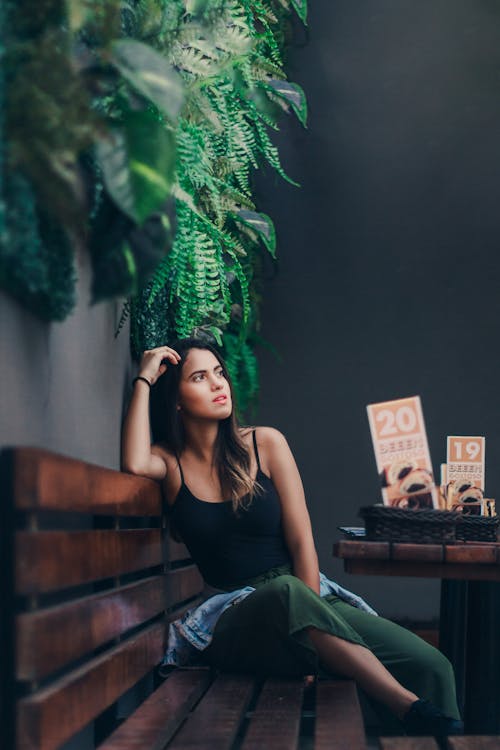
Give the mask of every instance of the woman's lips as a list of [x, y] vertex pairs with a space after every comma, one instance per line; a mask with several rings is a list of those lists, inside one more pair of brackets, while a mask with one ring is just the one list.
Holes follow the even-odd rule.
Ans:
[[220, 403], [227, 401], [227, 396], [223, 395], [222, 395], [220, 396], [219, 396], [214, 399], [213, 398], [213, 402]]

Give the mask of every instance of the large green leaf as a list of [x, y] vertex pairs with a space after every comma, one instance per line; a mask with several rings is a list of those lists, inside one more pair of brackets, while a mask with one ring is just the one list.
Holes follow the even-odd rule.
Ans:
[[183, 102], [184, 96], [184, 89], [181, 77], [163, 56], [150, 47], [138, 41], [129, 39], [115, 41], [112, 46], [112, 56], [111, 61], [131, 85], [140, 93], [155, 104], [171, 121], [175, 122]]
[[123, 129], [115, 131], [110, 139], [101, 141], [98, 146], [98, 157], [107, 190], [120, 209], [138, 224], [142, 224], [145, 219], [160, 208], [170, 194], [173, 182], [175, 162], [175, 139], [173, 133], [164, 126], [153, 113], [145, 110], [137, 112], [128, 112], [123, 119]]
[[276, 256], [276, 238], [274, 225], [270, 217], [265, 214], [252, 211], [245, 209], [240, 209], [235, 215], [235, 220], [242, 223], [247, 226], [260, 237], [274, 259]]
[[289, 82], [285, 80], [273, 79], [268, 79], [266, 87], [269, 87], [275, 95], [286, 101], [293, 109], [301, 122], [305, 127], [307, 123], [307, 101], [304, 93], [301, 87], [297, 84]]

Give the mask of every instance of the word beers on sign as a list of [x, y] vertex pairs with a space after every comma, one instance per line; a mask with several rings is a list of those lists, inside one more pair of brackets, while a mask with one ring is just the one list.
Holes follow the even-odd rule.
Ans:
[[434, 481], [420, 398], [416, 396], [382, 403], [368, 405], [367, 410], [377, 466], [382, 484], [382, 497], [385, 505], [408, 509], [439, 508], [438, 493]]
[[484, 501], [485, 451], [485, 438], [478, 436], [448, 436], [447, 441], [446, 496], [446, 502], [448, 510], [454, 510], [470, 515], [485, 515]]

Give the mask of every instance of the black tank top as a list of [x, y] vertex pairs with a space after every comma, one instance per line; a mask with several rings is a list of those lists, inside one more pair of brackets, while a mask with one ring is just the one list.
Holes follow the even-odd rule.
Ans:
[[257, 479], [264, 491], [255, 496], [249, 506], [234, 512], [231, 501], [213, 502], [202, 501], [194, 496], [185, 483], [182, 468], [179, 462], [182, 484], [170, 513], [175, 526], [198, 566], [205, 581], [214, 586], [233, 585], [258, 575], [273, 567], [291, 562], [283, 534], [280, 500], [272, 481], [261, 469], [254, 429], [253, 440], [258, 469]]

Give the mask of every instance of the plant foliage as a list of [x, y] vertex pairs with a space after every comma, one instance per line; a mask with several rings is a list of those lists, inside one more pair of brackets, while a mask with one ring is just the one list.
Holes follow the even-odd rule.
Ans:
[[133, 350], [137, 358], [142, 350], [194, 333], [214, 338], [223, 348], [232, 377], [236, 382], [240, 411], [245, 411], [252, 403], [258, 389], [258, 369], [253, 349], [259, 329], [259, 271], [263, 252], [276, 257], [276, 236], [271, 218], [257, 210], [252, 195], [251, 172], [265, 162], [294, 185], [283, 169], [270, 135], [283, 111], [294, 111], [304, 126], [308, 112], [302, 88], [287, 81], [282, 62], [284, 27], [294, 9], [305, 19], [306, 4], [284, 0], [210, 0], [188, 3], [181, 0], [157, 2], [156, 41], [159, 50], [184, 77], [186, 97], [176, 130], [177, 151], [174, 190], [176, 205], [177, 230], [172, 248], [159, 265], [152, 280], [131, 305]]
[[[62, 320], [71, 312], [75, 301], [75, 275], [72, 246], [75, 237], [90, 246], [93, 269], [93, 301], [112, 296], [136, 293], [145, 283], [172, 243], [171, 194], [174, 179], [176, 119], [185, 95], [180, 75], [155, 48], [130, 36], [125, 27], [128, 3], [115, 0], [10, 0], [4, 5], [2, 87], [4, 125], [0, 193], [0, 219], [2, 201], [8, 205], [0, 239], [0, 285], [45, 320]], [[27, 211], [18, 210], [25, 200]]]
[[258, 371], [253, 347], [259, 336], [260, 271], [265, 254], [275, 258], [276, 240], [272, 219], [257, 209], [252, 194], [251, 173], [265, 162], [290, 183], [271, 137], [283, 112], [293, 111], [305, 126], [308, 108], [301, 87], [286, 80], [283, 58], [286, 31], [294, 12], [306, 22], [307, 0], [19, 0], [2, 3], [6, 31], [0, 49], [3, 59], [0, 88], [0, 285], [45, 320], [61, 320], [70, 313], [76, 299], [72, 241], [76, 235], [88, 245], [93, 267], [93, 301], [113, 296], [128, 297], [118, 329], [131, 316], [131, 340], [133, 355], [177, 337], [195, 334], [215, 339], [223, 349], [236, 385], [242, 412], [251, 404], [258, 390]]

